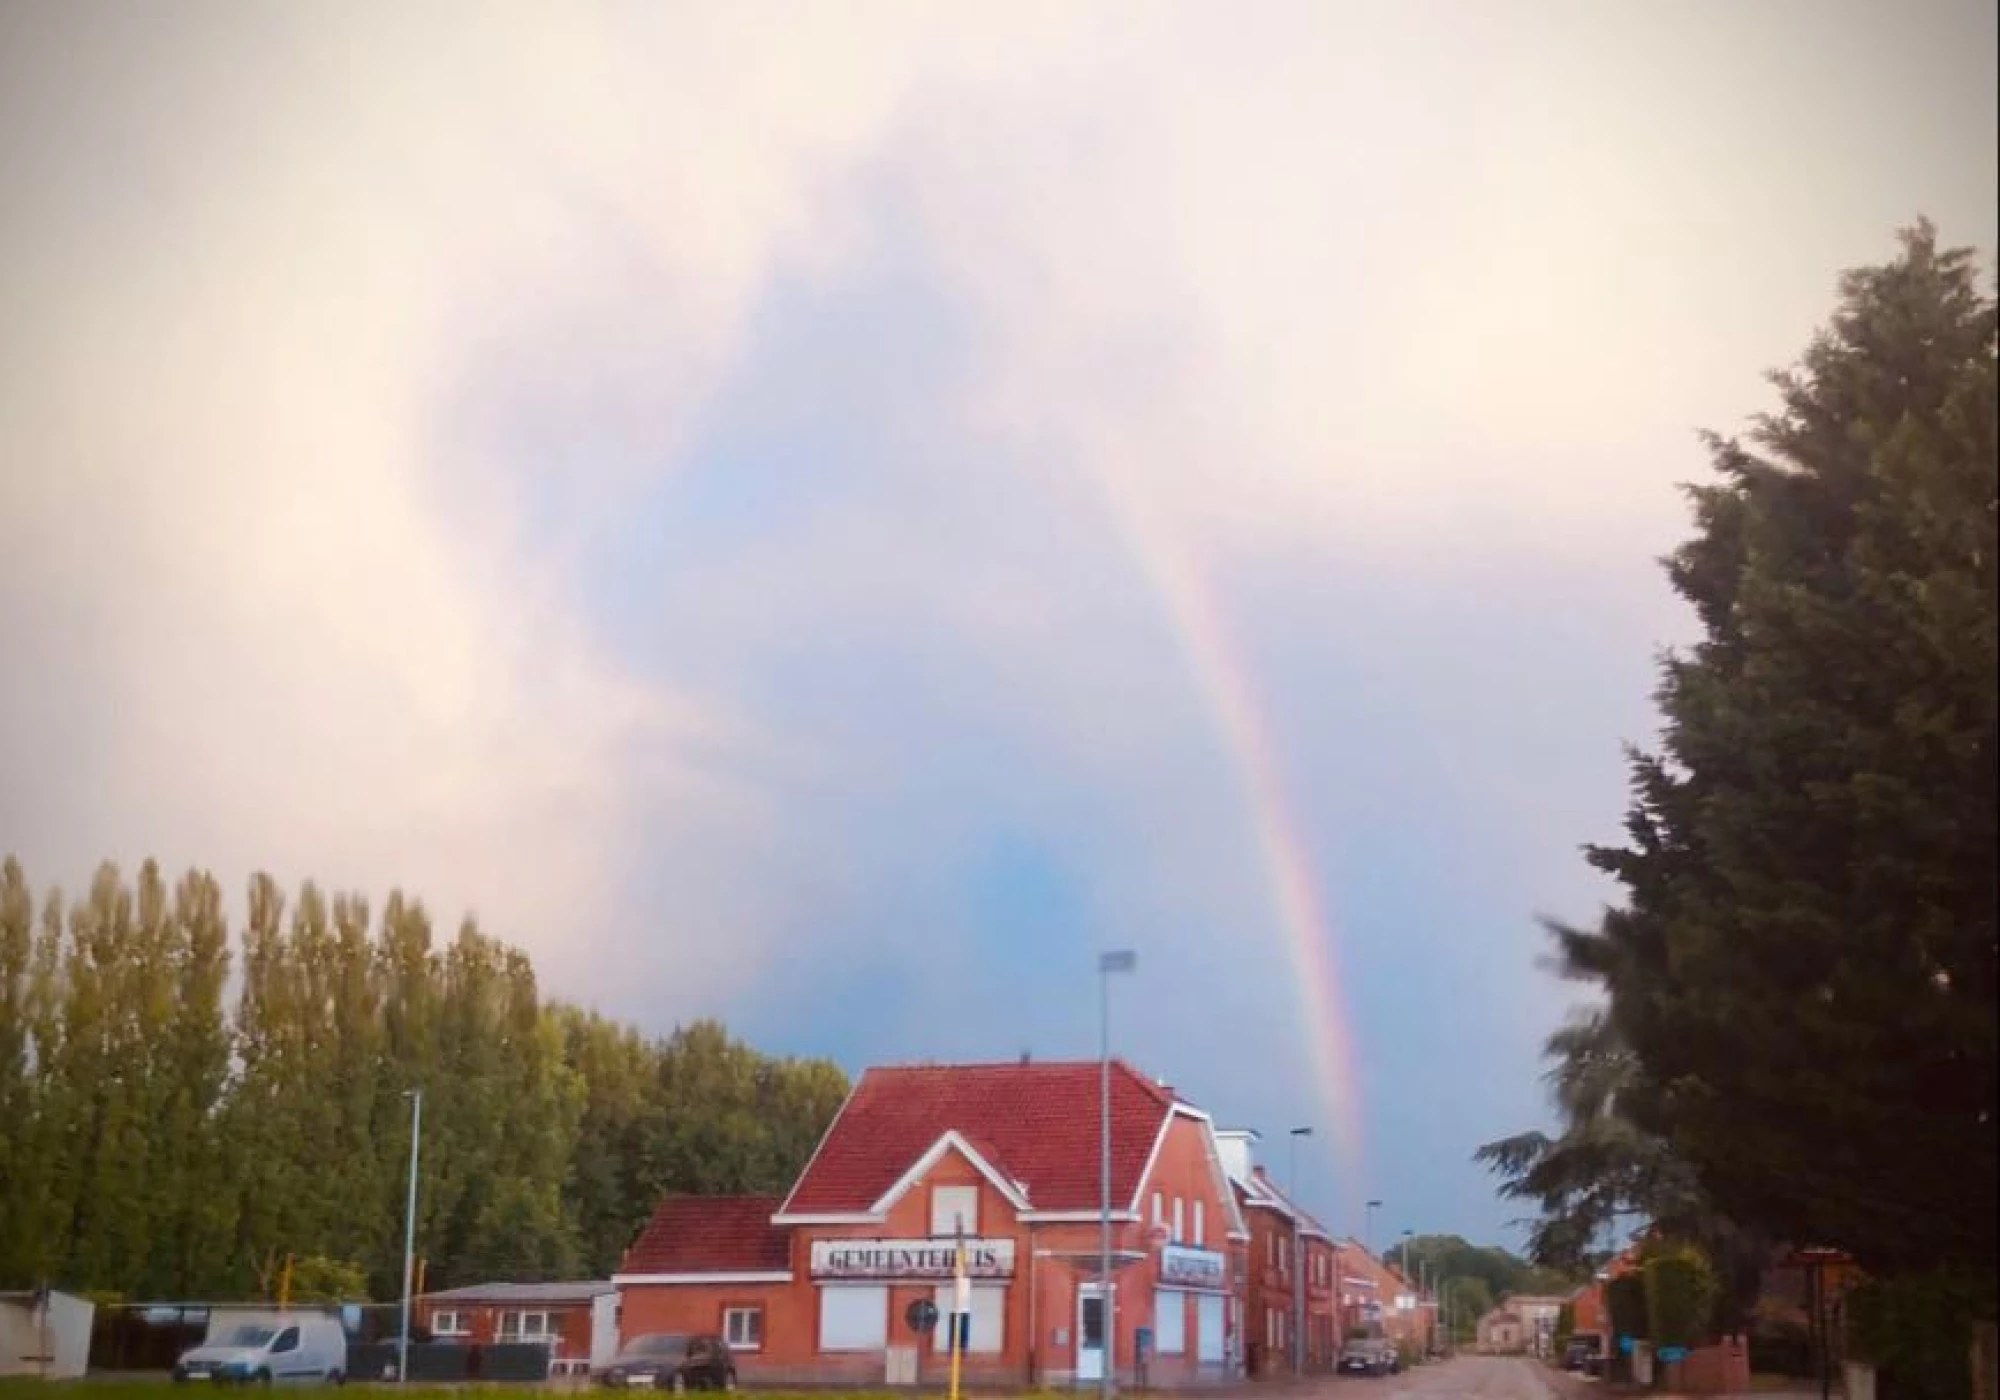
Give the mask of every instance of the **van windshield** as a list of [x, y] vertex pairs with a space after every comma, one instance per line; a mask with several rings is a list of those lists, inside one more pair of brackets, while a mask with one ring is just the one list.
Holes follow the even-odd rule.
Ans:
[[225, 1341], [225, 1345], [237, 1347], [260, 1347], [269, 1343], [274, 1334], [274, 1329], [266, 1326], [244, 1325], [235, 1329]]

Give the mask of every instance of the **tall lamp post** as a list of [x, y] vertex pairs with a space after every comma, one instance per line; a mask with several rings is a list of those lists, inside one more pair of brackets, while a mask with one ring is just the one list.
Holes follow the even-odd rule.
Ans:
[[1111, 1250], [1111, 1166], [1109, 1000], [1110, 977], [1113, 973], [1132, 972], [1136, 967], [1136, 953], [1127, 949], [1099, 953], [1098, 966], [1100, 977], [1100, 1261], [1101, 1368], [1100, 1393], [1107, 1400], [1114, 1393], [1115, 1320], [1112, 1298]]
[[412, 1104], [410, 1162], [407, 1187], [405, 1243], [397, 1377], [399, 1385], [408, 1381], [408, 1356], [414, 1252], [414, 1233], [421, 1126], [422, 1089], [412, 1089], [405, 1092]]
[[1376, 1211], [1382, 1207], [1383, 1203], [1381, 1199], [1371, 1199], [1365, 1202], [1363, 1249], [1372, 1256], [1372, 1222]]
[[1299, 1203], [1297, 1153], [1300, 1140], [1311, 1136], [1313, 1131], [1309, 1125], [1290, 1128], [1290, 1181], [1288, 1189], [1291, 1199], [1294, 1228], [1292, 1249], [1293, 1299], [1292, 1339], [1292, 1361], [1295, 1376], [1304, 1374], [1304, 1261], [1302, 1220], [1302, 1207]]

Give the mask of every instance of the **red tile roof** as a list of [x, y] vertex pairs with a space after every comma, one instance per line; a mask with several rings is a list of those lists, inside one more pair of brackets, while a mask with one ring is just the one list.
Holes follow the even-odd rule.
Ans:
[[[865, 1072], [782, 1209], [789, 1214], [826, 1214], [866, 1212], [948, 1131], [957, 1130], [1001, 1174], [1019, 1185], [1036, 1210], [1092, 1210], [1099, 1202], [1100, 1072], [1097, 1061], [873, 1068]], [[1114, 1208], [1128, 1208], [1175, 1095], [1118, 1060], [1111, 1063], [1112, 1193]]]
[[662, 1200], [649, 1223], [626, 1254], [619, 1272], [628, 1274], [781, 1271], [790, 1268], [789, 1230], [770, 1224], [779, 1199], [769, 1196], [708, 1197], [671, 1195]]

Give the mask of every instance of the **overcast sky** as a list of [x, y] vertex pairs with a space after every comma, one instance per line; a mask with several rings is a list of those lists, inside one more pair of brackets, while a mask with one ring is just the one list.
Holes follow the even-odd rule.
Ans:
[[[1095, 950], [1130, 945], [1140, 968], [1114, 988], [1115, 1044], [1234, 1126], [1317, 1125], [1301, 1189], [1336, 1227], [1443, 1229], [1512, 1239], [1471, 1148], [1544, 1118], [1536, 1047], [1574, 993], [1537, 972], [1537, 913], [1586, 916], [1605, 895], [1576, 848], [1619, 832], [1622, 740], [1648, 737], [1654, 651], [1689, 631], [1654, 562], [1687, 528], [1675, 483], [1704, 473], [1696, 430], [1738, 428], [1829, 309], [1839, 269], [1892, 255], [1894, 229], [1922, 212], [1990, 257], [1996, 239], [1995, 8], [1957, 0], [1156, 4], [148, 4], [0, 0], [0, 840], [40, 882], [80, 886], [103, 856], [420, 895], [533, 951], [548, 990], [656, 1029], [714, 1014], [768, 1049], [870, 1061], [1096, 1053]], [[1321, 899], [1316, 929], [1285, 912], [1287, 872]]]

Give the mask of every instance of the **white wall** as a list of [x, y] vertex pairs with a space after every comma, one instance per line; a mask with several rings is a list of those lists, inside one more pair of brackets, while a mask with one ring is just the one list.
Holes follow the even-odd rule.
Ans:
[[[95, 1305], [85, 1299], [54, 1291], [48, 1295], [46, 1314], [29, 1299], [0, 1301], [0, 1375], [26, 1375], [70, 1380], [85, 1375]], [[46, 1355], [52, 1358], [46, 1365], [35, 1359]]]

